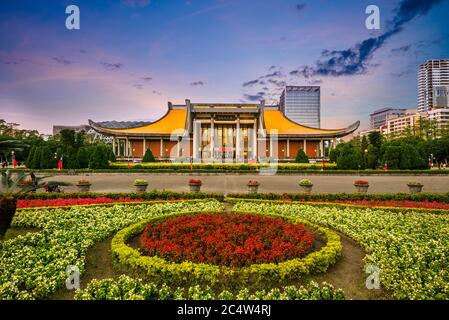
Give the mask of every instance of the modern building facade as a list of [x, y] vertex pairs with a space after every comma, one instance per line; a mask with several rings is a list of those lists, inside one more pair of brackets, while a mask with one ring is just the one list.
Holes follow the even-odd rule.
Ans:
[[320, 99], [320, 86], [286, 86], [281, 95], [280, 100], [280, 109], [286, 117], [305, 126], [308, 126], [316, 128], [320, 128], [321, 123], [320, 106], [321, 108]]
[[418, 75], [418, 112], [425, 112], [438, 107], [447, 107], [449, 106], [447, 98], [449, 87], [449, 59], [444, 59], [440, 60], [430, 60], [420, 65]]
[[370, 121], [371, 129], [377, 129], [387, 124], [387, 119], [394, 117], [397, 117], [405, 115], [406, 111], [406, 109], [391, 108], [388, 107], [386, 108], [379, 109], [370, 114]]
[[259, 104], [192, 103], [187, 99], [184, 105], [174, 105], [169, 102], [167, 113], [160, 119], [148, 125], [125, 129], [112, 129], [103, 127], [89, 119], [90, 126], [103, 135], [110, 135], [113, 139], [113, 150], [118, 159], [141, 159], [149, 148], [155, 157], [162, 160], [186, 159], [193, 162], [235, 162], [239, 163], [261, 161], [267, 158], [274, 159], [291, 159], [295, 157], [298, 150], [302, 148], [309, 158], [325, 158], [329, 150], [335, 146], [337, 138], [341, 138], [355, 131], [361, 123], [357, 122], [343, 129], [322, 129], [309, 127], [295, 122], [285, 117], [278, 106], [265, 106], [263, 101]]
[[406, 111], [405, 115], [401, 116], [394, 116], [387, 119], [387, 125], [386, 123], [387, 128], [386, 133], [387, 134], [399, 135], [406, 130], [410, 130], [410, 133], [415, 134], [419, 128], [420, 118], [426, 118], [426, 113], [417, 113], [415, 109], [410, 109]]
[[427, 112], [427, 118], [431, 121], [433, 121], [436, 125], [437, 129], [441, 130], [445, 130], [449, 129], [449, 108], [437, 108]]

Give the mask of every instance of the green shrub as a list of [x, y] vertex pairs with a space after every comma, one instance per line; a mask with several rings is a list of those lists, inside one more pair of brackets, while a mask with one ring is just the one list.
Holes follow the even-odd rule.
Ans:
[[307, 156], [303, 150], [302, 149], [298, 149], [295, 159], [295, 162], [298, 163], [309, 163], [309, 160]]
[[148, 182], [146, 180], [142, 179], [135, 179], [134, 181], [134, 185], [137, 186], [144, 186], [148, 185]]
[[90, 159], [89, 164], [89, 168], [92, 169], [102, 169], [107, 168], [109, 167], [108, 152], [108, 148], [105, 146], [101, 145], [97, 145], [95, 148], [91, 158]]
[[147, 149], [142, 160], [142, 163], [149, 163], [156, 162], [156, 160], [151, 150], [152, 149]]

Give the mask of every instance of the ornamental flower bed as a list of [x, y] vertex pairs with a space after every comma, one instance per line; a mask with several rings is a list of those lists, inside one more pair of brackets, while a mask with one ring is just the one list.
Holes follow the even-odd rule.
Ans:
[[440, 215], [416, 213], [411, 211], [404, 213], [393, 213], [385, 209], [321, 207], [304, 204], [288, 204], [264, 202], [238, 202], [233, 210], [263, 212], [274, 212], [294, 217], [305, 218], [314, 223], [329, 226], [347, 235], [359, 243], [365, 250], [367, 254], [365, 260], [366, 265], [376, 265], [380, 271], [380, 285], [391, 293], [393, 298], [400, 299], [449, 299], [449, 274], [447, 270], [449, 251], [449, 235], [447, 231], [449, 227], [448, 214]]
[[75, 300], [342, 300], [345, 298], [342, 289], [336, 289], [331, 285], [325, 282], [321, 286], [312, 281], [305, 286], [287, 286], [280, 289], [274, 288], [267, 292], [264, 290], [250, 293], [248, 289], [241, 289], [235, 294], [227, 290], [216, 293], [210, 286], [201, 287], [197, 285], [192, 287], [182, 288], [170, 287], [164, 284], [160, 286], [154, 283], [146, 283], [139, 279], [132, 278], [122, 274], [118, 279], [111, 279], [93, 280], [88, 284], [86, 289], [76, 291]]
[[302, 225], [289, 223], [284, 220], [247, 214], [197, 214], [171, 218], [158, 224], [148, 224], [140, 238], [141, 245], [145, 253], [151, 256], [157, 255], [170, 261], [178, 263], [185, 261], [189, 261], [197, 263], [207, 263], [232, 267], [241, 267], [253, 264], [280, 262], [294, 258], [304, 257], [310, 250], [314, 240], [313, 234]]
[[103, 204], [121, 202], [119, 203], [132, 202], [141, 202], [145, 200], [139, 199], [133, 199], [122, 197], [115, 199], [104, 197], [98, 198], [66, 198], [46, 199], [18, 200], [17, 205], [18, 208], [43, 207], [54, 207], [65, 206], [84, 205]]
[[328, 202], [356, 205], [371, 207], [397, 207], [414, 208], [437, 209], [449, 210], [449, 203], [438, 202], [434, 201], [421, 201], [401, 200], [403, 201], [387, 200], [383, 201], [379, 200], [336, 200]]
[[21, 228], [38, 228], [43, 230], [38, 232], [28, 233], [0, 243], [0, 300], [9, 299], [43, 299], [64, 285], [67, 278], [66, 268], [70, 265], [78, 266], [82, 274], [85, 270], [85, 260], [88, 248], [97, 242], [105, 239], [127, 226], [147, 218], [180, 211], [196, 211], [209, 210], [218, 211], [222, 209], [222, 205], [216, 200], [209, 201], [200, 200], [198, 201], [162, 203], [145, 203], [132, 205], [118, 204], [110, 206], [98, 207], [48, 208], [44, 208], [25, 210], [18, 210], [12, 223], [13, 227]]

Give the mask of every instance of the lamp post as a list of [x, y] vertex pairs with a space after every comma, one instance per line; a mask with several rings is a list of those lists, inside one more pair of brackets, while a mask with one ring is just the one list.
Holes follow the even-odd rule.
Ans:
[[11, 150], [12, 158], [13, 167], [16, 168], [16, 163], [17, 165], [15, 157], [15, 153], [16, 152], [12, 151]]

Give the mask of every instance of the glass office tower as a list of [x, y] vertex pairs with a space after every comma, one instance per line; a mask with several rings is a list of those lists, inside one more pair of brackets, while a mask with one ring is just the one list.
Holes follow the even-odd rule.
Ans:
[[286, 86], [280, 98], [280, 108], [286, 117], [300, 124], [311, 127], [320, 128], [320, 86]]

